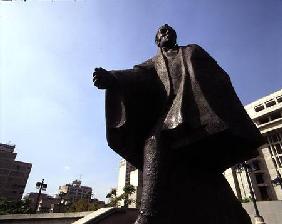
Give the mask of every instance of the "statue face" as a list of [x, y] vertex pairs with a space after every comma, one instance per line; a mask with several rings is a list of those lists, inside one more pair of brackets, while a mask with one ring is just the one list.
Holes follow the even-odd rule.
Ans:
[[171, 48], [175, 46], [176, 42], [176, 38], [177, 38], [175, 30], [171, 27], [166, 24], [164, 26], [160, 27], [156, 35], [156, 39], [155, 40], [158, 47], [165, 48]]

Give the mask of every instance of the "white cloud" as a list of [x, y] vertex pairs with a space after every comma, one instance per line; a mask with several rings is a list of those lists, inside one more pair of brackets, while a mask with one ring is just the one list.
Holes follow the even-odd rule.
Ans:
[[66, 165], [65, 167], [64, 165], [64, 170], [67, 171], [68, 171], [72, 168], [70, 166]]

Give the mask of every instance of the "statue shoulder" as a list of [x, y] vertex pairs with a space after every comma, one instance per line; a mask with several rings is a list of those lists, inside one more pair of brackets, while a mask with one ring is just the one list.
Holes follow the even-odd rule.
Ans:
[[140, 69], [144, 68], [142, 69], [154, 67], [154, 65], [155, 57], [154, 57], [152, 58], [151, 58], [145, 61], [144, 62], [134, 66], [133, 68], [135, 69], [139, 69], [142, 68]]
[[185, 49], [190, 51], [192, 56], [192, 57], [196, 58], [200, 58], [208, 60], [212, 60], [212, 61], [216, 62], [214, 58], [203, 48], [199, 45], [195, 44], [190, 44], [186, 46], [185, 45]]
[[183, 49], [189, 49], [193, 51], [201, 51], [205, 52], [205, 51], [200, 45], [196, 44], [189, 44], [185, 46], [180, 47]]

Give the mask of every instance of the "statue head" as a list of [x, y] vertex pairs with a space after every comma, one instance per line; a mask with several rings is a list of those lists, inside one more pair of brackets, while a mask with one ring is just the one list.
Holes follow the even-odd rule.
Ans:
[[172, 48], [176, 45], [177, 35], [175, 30], [167, 24], [166, 24], [162, 26], [158, 29], [158, 30], [155, 37], [155, 43], [156, 43], [158, 47], [164, 48], [168, 48], [168, 49]]

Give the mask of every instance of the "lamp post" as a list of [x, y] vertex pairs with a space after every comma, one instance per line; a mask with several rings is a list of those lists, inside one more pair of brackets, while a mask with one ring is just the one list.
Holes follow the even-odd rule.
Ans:
[[271, 180], [272, 184], [275, 186], [279, 185], [281, 188], [282, 190], [282, 178], [280, 173], [278, 171], [277, 173], [277, 177], [275, 179]]
[[41, 191], [46, 191], [47, 186], [48, 185], [44, 183], [44, 179], [43, 178], [41, 182], [37, 182], [36, 184], [36, 188], [39, 189], [39, 190], [36, 202], [35, 207], [34, 213], [36, 213], [37, 209], [38, 209], [40, 197], [41, 195]]
[[282, 190], [282, 177], [280, 173], [276, 163], [274, 159], [272, 158], [273, 165], [274, 165], [277, 176], [277, 177], [272, 180], [271, 181], [274, 186], [275, 186], [279, 185], [281, 188]]
[[255, 220], [255, 224], [267, 224], [264, 221], [263, 217], [260, 215], [257, 205], [253, 190], [251, 184], [250, 176], [249, 174], [251, 170], [250, 166], [248, 166], [250, 165], [246, 163], [248, 162], [244, 162], [241, 164], [243, 168], [246, 173], [247, 181], [251, 197], [252, 202], [255, 210], [255, 214], [254, 218]]

